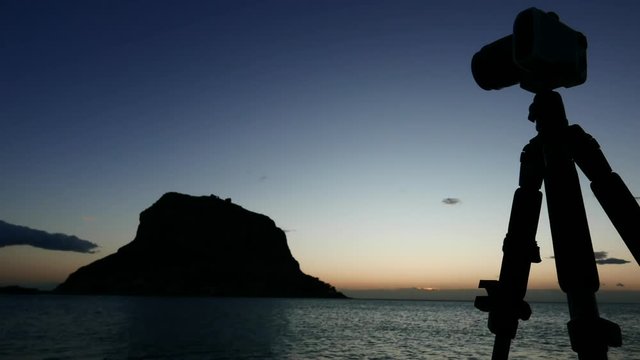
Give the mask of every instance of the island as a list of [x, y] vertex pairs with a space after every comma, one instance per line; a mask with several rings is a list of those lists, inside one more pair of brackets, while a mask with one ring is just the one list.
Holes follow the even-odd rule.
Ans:
[[81, 268], [70, 275], [54, 292], [64, 294], [163, 295], [200, 296], [287, 297], [346, 298], [331, 285], [301, 271], [299, 264], [293, 257], [288, 246], [285, 233], [269, 217], [247, 210], [227, 199], [222, 199], [214, 195], [206, 196], [194, 196], [173, 192], [165, 194], [150, 207], [140, 214], [139, 224], [135, 238], [116, 252]]

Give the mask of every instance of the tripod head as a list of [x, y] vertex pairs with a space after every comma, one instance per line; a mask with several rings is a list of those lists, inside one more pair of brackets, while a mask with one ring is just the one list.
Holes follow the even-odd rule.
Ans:
[[587, 73], [587, 65], [586, 56], [587, 40], [584, 35], [559, 21], [559, 17], [555, 13], [543, 11], [533, 7], [518, 13], [513, 26], [513, 34], [508, 35], [485, 46], [473, 56], [471, 65], [473, 77], [479, 86], [486, 90], [495, 90], [514, 85], [519, 83], [521, 88], [534, 93], [549, 91], [559, 87], [568, 88], [582, 84], [586, 81]]

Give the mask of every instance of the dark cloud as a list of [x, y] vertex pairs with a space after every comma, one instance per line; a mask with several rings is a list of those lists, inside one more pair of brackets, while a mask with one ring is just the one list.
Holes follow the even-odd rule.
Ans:
[[601, 265], [612, 264], [625, 264], [630, 262], [630, 261], [622, 259], [614, 258], [610, 258], [608, 257], [608, 253], [604, 251], [597, 251], [593, 253], [597, 264]]
[[[630, 261], [622, 259], [614, 258], [609, 258], [608, 256], [608, 252], [602, 251], [594, 251], [594, 256], [596, 264], [600, 265], [617, 264], [623, 264], [630, 263]], [[555, 256], [550, 256], [549, 259], [555, 259]]]
[[623, 287], [626, 286], [622, 283], [618, 283], [617, 282], [616, 287]]
[[611, 264], [623, 264], [630, 263], [630, 261], [622, 259], [614, 258], [606, 258], [604, 259], [596, 260], [596, 263], [600, 265]]
[[94, 253], [98, 246], [94, 243], [78, 238], [75, 236], [58, 233], [54, 234], [39, 230], [33, 229], [27, 227], [10, 224], [0, 220], [0, 247], [16, 245], [28, 245], [39, 248], [51, 250], [70, 251], [85, 253]]
[[607, 258], [608, 253], [604, 251], [595, 251], [594, 254], [595, 259], [598, 260]]
[[443, 203], [447, 205], [455, 205], [460, 203], [461, 201], [460, 199], [456, 198], [446, 198], [442, 200], [442, 204]]

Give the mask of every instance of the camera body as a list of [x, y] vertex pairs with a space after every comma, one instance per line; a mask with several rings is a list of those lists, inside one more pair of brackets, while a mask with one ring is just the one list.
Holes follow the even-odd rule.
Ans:
[[475, 80], [480, 87], [486, 90], [496, 90], [519, 83], [522, 89], [535, 93], [550, 90], [560, 87], [568, 88], [585, 83], [587, 75], [587, 66], [586, 55], [587, 41], [585, 36], [581, 33], [572, 29], [561, 22], [555, 13], [548, 13], [536, 8], [530, 8], [519, 13], [514, 22], [513, 33], [485, 46], [472, 57], [472, 73]]

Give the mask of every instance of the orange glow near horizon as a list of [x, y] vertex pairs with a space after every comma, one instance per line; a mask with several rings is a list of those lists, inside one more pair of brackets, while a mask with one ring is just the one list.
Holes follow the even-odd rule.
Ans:
[[84, 254], [61, 251], [54, 251], [35, 248], [28, 246], [10, 246], [3, 248], [0, 252], [0, 285], [4, 286], [11, 285], [31, 286], [40, 285], [53, 285], [61, 283], [67, 278], [69, 274], [81, 267], [104, 256], [95, 254]]
[[[407, 271], [407, 263], [398, 266], [394, 271], [392, 264], [385, 264], [388, 266], [372, 266], [368, 269], [358, 268], [359, 271], [342, 271], [345, 269], [308, 268], [302, 267], [305, 273], [315, 276], [339, 289], [365, 290], [370, 289], [395, 289], [414, 288], [448, 290], [477, 288], [480, 279], [498, 279], [500, 269], [498, 264], [493, 264], [482, 267], [481, 271], [474, 269], [469, 265], [458, 267], [450, 266], [417, 271]], [[605, 265], [597, 266], [601, 285], [599, 290], [630, 291], [640, 291], [640, 269], [635, 262], [623, 265]], [[540, 264], [533, 264], [528, 283], [528, 289], [559, 289], [554, 261], [546, 259]]]
[[[408, 261], [396, 263], [383, 259], [378, 262], [371, 261], [347, 265], [343, 264], [334, 264], [330, 267], [318, 262], [309, 261], [311, 266], [305, 266], [305, 262], [300, 261], [302, 271], [332, 285], [338, 289], [364, 290], [371, 289], [403, 289], [412, 288], [430, 290], [476, 289], [480, 279], [498, 279], [499, 269], [497, 257], [484, 265], [466, 263], [458, 265], [433, 262], [430, 266]], [[11, 246], [3, 248], [0, 252], [0, 286], [13, 285], [32, 286], [62, 283], [72, 272], [83, 266], [109, 254], [105, 253], [95, 254], [84, 254], [60, 251], [51, 251], [25, 246]], [[608, 265], [598, 266], [601, 287], [602, 291], [640, 291], [640, 269], [635, 262], [623, 265]], [[553, 261], [546, 259], [540, 264], [533, 264], [528, 285], [528, 289], [558, 289], [555, 265]]]

